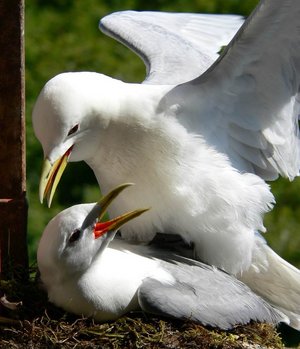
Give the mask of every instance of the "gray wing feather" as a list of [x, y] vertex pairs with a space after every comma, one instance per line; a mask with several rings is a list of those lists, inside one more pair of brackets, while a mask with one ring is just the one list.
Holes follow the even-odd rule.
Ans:
[[278, 311], [253, 292], [243, 283], [223, 272], [214, 268], [201, 263], [193, 266], [177, 262], [176, 264], [165, 264], [166, 269], [174, 278], [174, 282], [166, 282], [158, 280], [153, 277], [146, 278], [143, 282], [138, 291], [138, 297], [141, 308], [145, 311], [154, 314], [167, 316], [175, 318], [197, 321], [203, 324], [225, 329], [229, 329], [238, 324], [245, 324], [250, 322], [251, 320], [276, 324], [281, 321], [286, 321], [286, 318]]
[[176, 84], [191, 80], [203, 72], [217, 59], [220, 48], [228, 43], [241, 25], [243, 21], [242, 16], [230, 15], [213, 15], [182, 13], [150, 12], [123, 11], [111, 14], [101, 19], [99, 26], [104, 33], [112, 37], [127, 46], [142, 58], [147, 68], [147, 76], [145, 82], [153, 84]]

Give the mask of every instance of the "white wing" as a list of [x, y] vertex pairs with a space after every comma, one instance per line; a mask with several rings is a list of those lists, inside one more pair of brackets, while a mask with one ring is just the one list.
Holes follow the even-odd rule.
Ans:
[[279, 175], [286, 176], [291, 179], [299, 173], [299, 151], [298, 128], [299, 100], [298, 96], [300, 73], [300, 0], [265, 0], [260, 2], [256, 9], [244, 24], [217, 62], [202, 75], [193, 81], [176, 87], [163, 102], [178, 106], [171, 109], [179, 111], [177, 115], [180, 120], [189, 130], [203, 136], [209, 144], [228, 155], [234, 165], [241, 170], [253, 172], [266, 179], [274, 179]]
[[188, 81], [198, 76], [202, 73], [217, 59], [220, 48], [229, 42], [242, 24], [243, 20], [242, 16], [230, 15], [216, 15], [181, 13], [147, 12], [124, 11], [111, 14], [101, 19], [99, 26], [103, 32], [119, 41], [131, 49], [142, 58], [147, 68], [147, 77], [145, 82], [153, 84], [176, 84]]

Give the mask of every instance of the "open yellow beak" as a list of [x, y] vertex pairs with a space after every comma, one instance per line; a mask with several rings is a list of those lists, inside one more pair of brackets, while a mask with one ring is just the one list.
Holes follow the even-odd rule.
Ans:
[[94, 238], [96, 239], [109, 232], [110, 231], [116, 231], [123, 225], [127, 222], [139, 216], [145, 212], [149, 210], [149, 208], [145, 208], [147, 209], [138, 209], [124, 214], [110, 220], [103, 222], [97, 222], [94, 228]]
[[98, 221], [94, 228], [94, 234], [95, 240], [101, 236], [110, 231], [116, 231], [123, 225], [127, 222], [137, 217], [143, 213], [149, 210], [149, 208], [142, 209], [138, 209], [124, 214], [110, 220], [102, 222], [100, 221], [105, 214], [106, 210], [112, 201], [127, 187], [132, 185], [132, 183], [126, 183], [117, 187], [110, 192], [101, 199], [97, 204], [100, 208], [98, 215]]
[[67, 165], [68, 159], [70, 154], [72, 150], [72, 147], [70, 147], [63, 156], [58, 159], [52, 164], [50, 163], [49, 159], [46, 158], [44, 161], [40, 180], [39, 189], [39, 194], [40, 202], [43, 203], [44, 198], [47, 197], [48, 207], [52, 206], [51, 205], [54, 194], [61, 177]]

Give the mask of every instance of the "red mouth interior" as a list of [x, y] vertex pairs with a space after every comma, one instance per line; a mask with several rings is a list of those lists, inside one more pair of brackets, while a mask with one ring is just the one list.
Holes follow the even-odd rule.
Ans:
[[95, 224], [94, 231], [94, 238], [96, 239], [102, 236], [112, 230], [114, 225], [120, 218], [121, 217], [117, 217], [117, 218], [108, 221], [102, 222], [98, 222]]

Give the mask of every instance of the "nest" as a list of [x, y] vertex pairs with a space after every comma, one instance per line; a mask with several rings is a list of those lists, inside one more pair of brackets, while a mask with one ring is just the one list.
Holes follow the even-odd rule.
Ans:
[[1, 281], [0, 288], [1, 294], [0, 339], [0, 348], [86, 348], [111, 348], [115, 349], [122, 348], [149, 348], [153, 349], [170, 348], [208, 349], [263, 348], [283, 348], [282, 340], [272, 325], [253, 323], [246, 326], [238, 326], [229, 331], [223, 331], [216, 329], [205, 327], [195, 323], [160, 318], [141, 313], [132, 313], [115, 321], [101, 324], [96, 323], [91, 319], [77, 318], [57, 308], [48, 302], [46, 294], [43, 292], [36, 279], [36, 272], [32, 271], [30, 281], [22, 282], [14, 280], [6, 281]]

